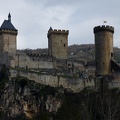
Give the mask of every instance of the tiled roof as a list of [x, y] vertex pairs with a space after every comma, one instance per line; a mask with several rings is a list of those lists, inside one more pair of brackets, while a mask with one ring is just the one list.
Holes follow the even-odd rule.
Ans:
[[17, 31], [17, 30], [10, 21], [11, 20], [4, 20], [3, 24], [1, 25], [0, 29], [7, 29]]
[[9, 12], [8, 19], [9, 20], [4, 20], [3, 24], [1, 25], [0, 29], [5, 29], [10, 30], [17, 31], [17, 30], [13, 25], [11, 22], [11, 16]]

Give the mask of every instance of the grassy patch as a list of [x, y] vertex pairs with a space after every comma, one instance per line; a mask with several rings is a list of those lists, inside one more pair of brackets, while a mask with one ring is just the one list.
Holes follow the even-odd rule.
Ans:
[[42, 72], [33, 71], [29, 69], [19, 68], [14, 68], [12, 67], [9, 69], [14, 70], [25, 72], [34, 73], [42, 74], [40, 73]]

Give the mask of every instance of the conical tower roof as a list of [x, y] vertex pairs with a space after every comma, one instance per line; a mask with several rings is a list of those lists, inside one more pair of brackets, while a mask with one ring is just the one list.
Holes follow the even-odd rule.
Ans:
[[0, 29], [3, 30], [1, 29], [8, 30], [17, 31], [17, 30], [13, 25], [11, 22], [11, 16], [9, 12], [8, 19], [9, 20], [4, 20], [4, 21], [1, 26]]

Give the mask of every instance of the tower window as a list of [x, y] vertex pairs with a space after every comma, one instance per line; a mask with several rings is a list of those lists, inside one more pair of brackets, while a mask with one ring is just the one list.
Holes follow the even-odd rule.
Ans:
[[26, 66], [26, 69], [28, 69], [28, 66]]
[[65, 43], [64, 46], [65, 48]]
[[70, 64], [67, 65], [70, 66]]
[[111, 53], [111, 57], [113, 57], [113, 53]]

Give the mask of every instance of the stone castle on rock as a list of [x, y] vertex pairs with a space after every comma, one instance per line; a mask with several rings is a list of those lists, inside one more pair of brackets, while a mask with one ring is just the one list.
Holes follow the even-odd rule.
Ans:
[[[48, 41], [48, 55], [35, 54], [27, 53], [21, 53], [17, 52], [17, 37], [18, 31], [13, 25], [11, 21], [11, 16], [9, 12], [8, 19], [9, 20], [4, 20], [4, 21], [0, 28], [0, 64], [4, 64], [11, 69], [10, 70], [11, 77], [21, 76], [37, 82], [40, 83], [53, 86], [63, 86], [64, 88], [68, 88], [74, 90], [74, 91], [78, 91], [82, 89], [86, 86], [94, 86], [94, 81], [93, 79], [89, 79], [89, 75], [87, 75], [85, 71], [84, 73], [85, 68], [83, 64], [73, 62], [68, 59], [68, 37], [69, 31], [67, 30], [60, 30], [52, 29], [51, 26], [47, 33]], [[98, 26], [94, 28], [95, 40], [95, 61], [96, 67], [95, 74], [98, 75], [111, 75], [113, 71], [119, 71], [120, 69], [119, 65], [114, 61], [113, 56], [113, 38], [114, 28], [110, 26]], [[77, 66], [82, 66], [80, 70], [77, 69]], [[81, 76], [82, 73], [82, 78]]]
[[18, 31], [13, 25], [11, 21], [11, 16], [9, 12], [8, 19], [9, 20], [5, 20], [1, 26], [0, 29], [0, 63], [5, 64], [8, 66], [13, 67], [28, 68], [51, 68], [55, 67], [53, 62], [53, 58], [56, 59], [62, 60], [66, 60], [68, 56], [68, 37], [69, 31], [61, 30], [54, 30], [50, 27], [49, 31], [48, 32], [48, 52], [49, 54], [46, 60], [46, 56], [42, 56], [39, 54], [23, 54], [17, 53], [17, 47], [16, 45], [17, 41], [17, 37]]

